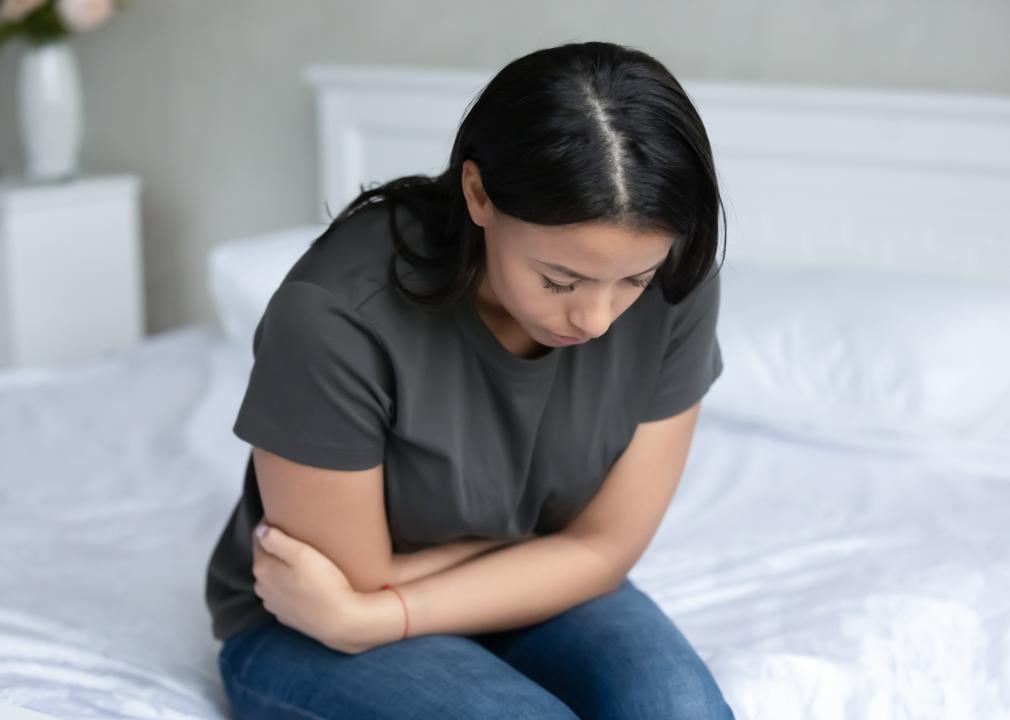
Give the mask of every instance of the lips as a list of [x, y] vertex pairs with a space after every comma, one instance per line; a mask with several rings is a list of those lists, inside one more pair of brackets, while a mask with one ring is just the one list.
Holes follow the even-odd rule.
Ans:
[[561, 335], [555, 333], [554, 335], [561, 340], [566, 342], [575, 343], [580, 343], [585, 342], [589, 338], [583, 338], [573, 337]]

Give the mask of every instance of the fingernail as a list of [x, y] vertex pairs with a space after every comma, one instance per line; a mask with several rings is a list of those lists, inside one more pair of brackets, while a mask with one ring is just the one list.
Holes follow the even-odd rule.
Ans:
[[264, 523], [259, 523], [255, 529], [255, 533], [261, 540], [267, 531], [268, 527]]

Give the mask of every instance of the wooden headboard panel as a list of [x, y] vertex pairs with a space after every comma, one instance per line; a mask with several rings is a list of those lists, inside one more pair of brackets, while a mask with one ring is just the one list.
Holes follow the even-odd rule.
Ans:
[[[785, 265], [844, 265], [993, 280], [1010, 286], [1010, 97], [824, 88], [681, 80], [708, 128], [727, 212], [727, 262], [735, 258]], [[320, 219], [325, 222], [358, 193], [358, 186], [410, 173], [438, 174], [445, 168], [458, 126], [469, 104], [494, 73], [457, 70], [313, 64], [304, 75], [315, 90], [318, 110]]]

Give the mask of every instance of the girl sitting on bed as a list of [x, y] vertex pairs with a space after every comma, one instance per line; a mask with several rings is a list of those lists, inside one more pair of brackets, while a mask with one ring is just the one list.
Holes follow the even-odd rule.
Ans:
[[724, 367], [715, 331], [719, 300], [717, 254], [720, 199], [709, 141], [700, 117], [676, 79], [659, 62], [640, 50], [589, 41], [536, 51], [506, 65], [474, 99], [459, 128], [446, 171], [436, 177], [412, 175], [360, 192], [294, 264], [270, 300], [253, 337], [255, 361], [233, 431], [251, 445], [242, 494], [210, 558], [205, 585], [224, 685], [236, 717], [723, 719], [734, 717], [707, 666], [675, 625], [627, 576], [654, 536], [682, 476], [702, 398]]

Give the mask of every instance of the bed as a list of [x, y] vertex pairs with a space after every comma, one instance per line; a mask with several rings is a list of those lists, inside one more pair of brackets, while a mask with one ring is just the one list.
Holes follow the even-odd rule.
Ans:
[[[719, 328], [726, 369], [705, 400], [683, 479], [658, 534], [630, 575], [675, 621], [705, 658], [740, 720], [1010, 718], [1010, 228], [1010, 98], [683, 81], [711, 135], [730, 220]], [[5, 371], [0, 378], [0, 702], [62, 718], [228, 718], [202, 591], [209, 552], [238, 495], [248, 447], [230, 432], [252, 361], [251, 337], [260, 312], [287, 268], [362, 184], [410, 172], [439, 172], [457, 124], [489, 73], [328, 65], [307, 67], [304, 79], [315, 93], [319, 136], [319, 216], [307, 224], [220, 243], [207, 257], [207, 280], [221, 322], [183, 327], [146, 338], [142, 344], [77, 367]]]

